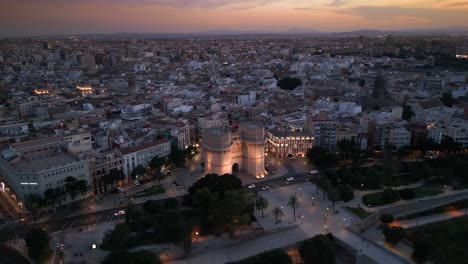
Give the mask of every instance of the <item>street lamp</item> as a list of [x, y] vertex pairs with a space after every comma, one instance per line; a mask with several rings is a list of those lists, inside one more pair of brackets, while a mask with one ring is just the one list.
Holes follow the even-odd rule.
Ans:
[[341, 219], [343, 220], [342, 222], [342, 226], [344, 229], [345, 225], [346, 218]]
[[312, 197], [312, 206], [314, 206], [314, 197]]
[[301, 224], [305, 223], [304, 222], [304, 215], [301, 215]]

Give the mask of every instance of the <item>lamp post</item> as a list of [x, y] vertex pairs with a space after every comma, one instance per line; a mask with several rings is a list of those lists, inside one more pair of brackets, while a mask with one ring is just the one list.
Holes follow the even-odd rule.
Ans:
[[301, 215], [301, 224], [305, 223], [304, 222], [304, 215]]
[[316, 205], [314, 203], [314, 197], [312, 195], [312, 206]]

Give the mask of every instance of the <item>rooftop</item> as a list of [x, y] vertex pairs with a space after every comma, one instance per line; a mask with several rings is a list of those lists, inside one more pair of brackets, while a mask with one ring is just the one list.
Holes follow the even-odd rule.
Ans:
[[30, 157], [26, 159], [21, 157], [18, 157], [10, 161], [9, 164], [12, 168], [19, 172], [34, 172], [56, 167], [78, 161], [77, 159], [67, 153], [51, 152], [47, 155], [39, 155]]
[[120, 148], [121, 153], [125, 155], [128, 154], [139, 151], [149, 148], [159, 145], [169, 142], [169, 140], [167, 139], [163, 139], [155, 141], [154, 141], [150, 143], [143, 144], [133, 147]]

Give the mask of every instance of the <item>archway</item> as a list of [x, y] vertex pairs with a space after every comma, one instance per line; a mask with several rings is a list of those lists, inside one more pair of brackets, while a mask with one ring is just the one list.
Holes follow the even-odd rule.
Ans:
[[234, 163], [232, 167], [232, 173], [238, 173], [239, 171], [239, 167], [238, 163]]

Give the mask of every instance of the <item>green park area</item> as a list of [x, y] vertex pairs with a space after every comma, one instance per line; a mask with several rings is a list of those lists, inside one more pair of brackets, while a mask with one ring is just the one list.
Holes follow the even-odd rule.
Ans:
[[389, 204], [396, 202], [400, 200], [411, 200], [430, 196], [434, 196], [442, 193], [444, 187], [439, 184], [428, 184], [420, 187], [414, 188], [407, 188], [396, 190], [389, 188], [385, 189], [384, 191], [372, 193], [367, 194], [362, 197], [362, 201], [364, 205], [371, 207], [384, 205]]
[[345, 207], [354, 214], [362, 219], [363, 219], [371, 215], [371, 212], [366, 211], [366, 210], [360, 207]]
[[398, 218], [398, 220], [406, 220], [418, 218], [423, 217], [440, 214], [449, 213], [459, 212], [459, 214], [466, 214], [468, 211], [468, 200], [462, 200], [453, 203], [437, 207], [432, 209], [419, 212], [403, 216]]
[[150, 196], [157, 195], [165, 192], [164, 187], [163, 189], [162, 185], [156, 185], [135, 194], [134, 197], [137, 198], [145, 197]]
[[428, 261], [432, 263], [443, 263], [458, 264], [467, 263], [468, 255], [468, 218], [467, 216], [427, 225], [426, 225], [413, 229], [407, 230], [409, 240], [413, 243], [414, 247], [413, 258], [417, 261], [421, 263]]

